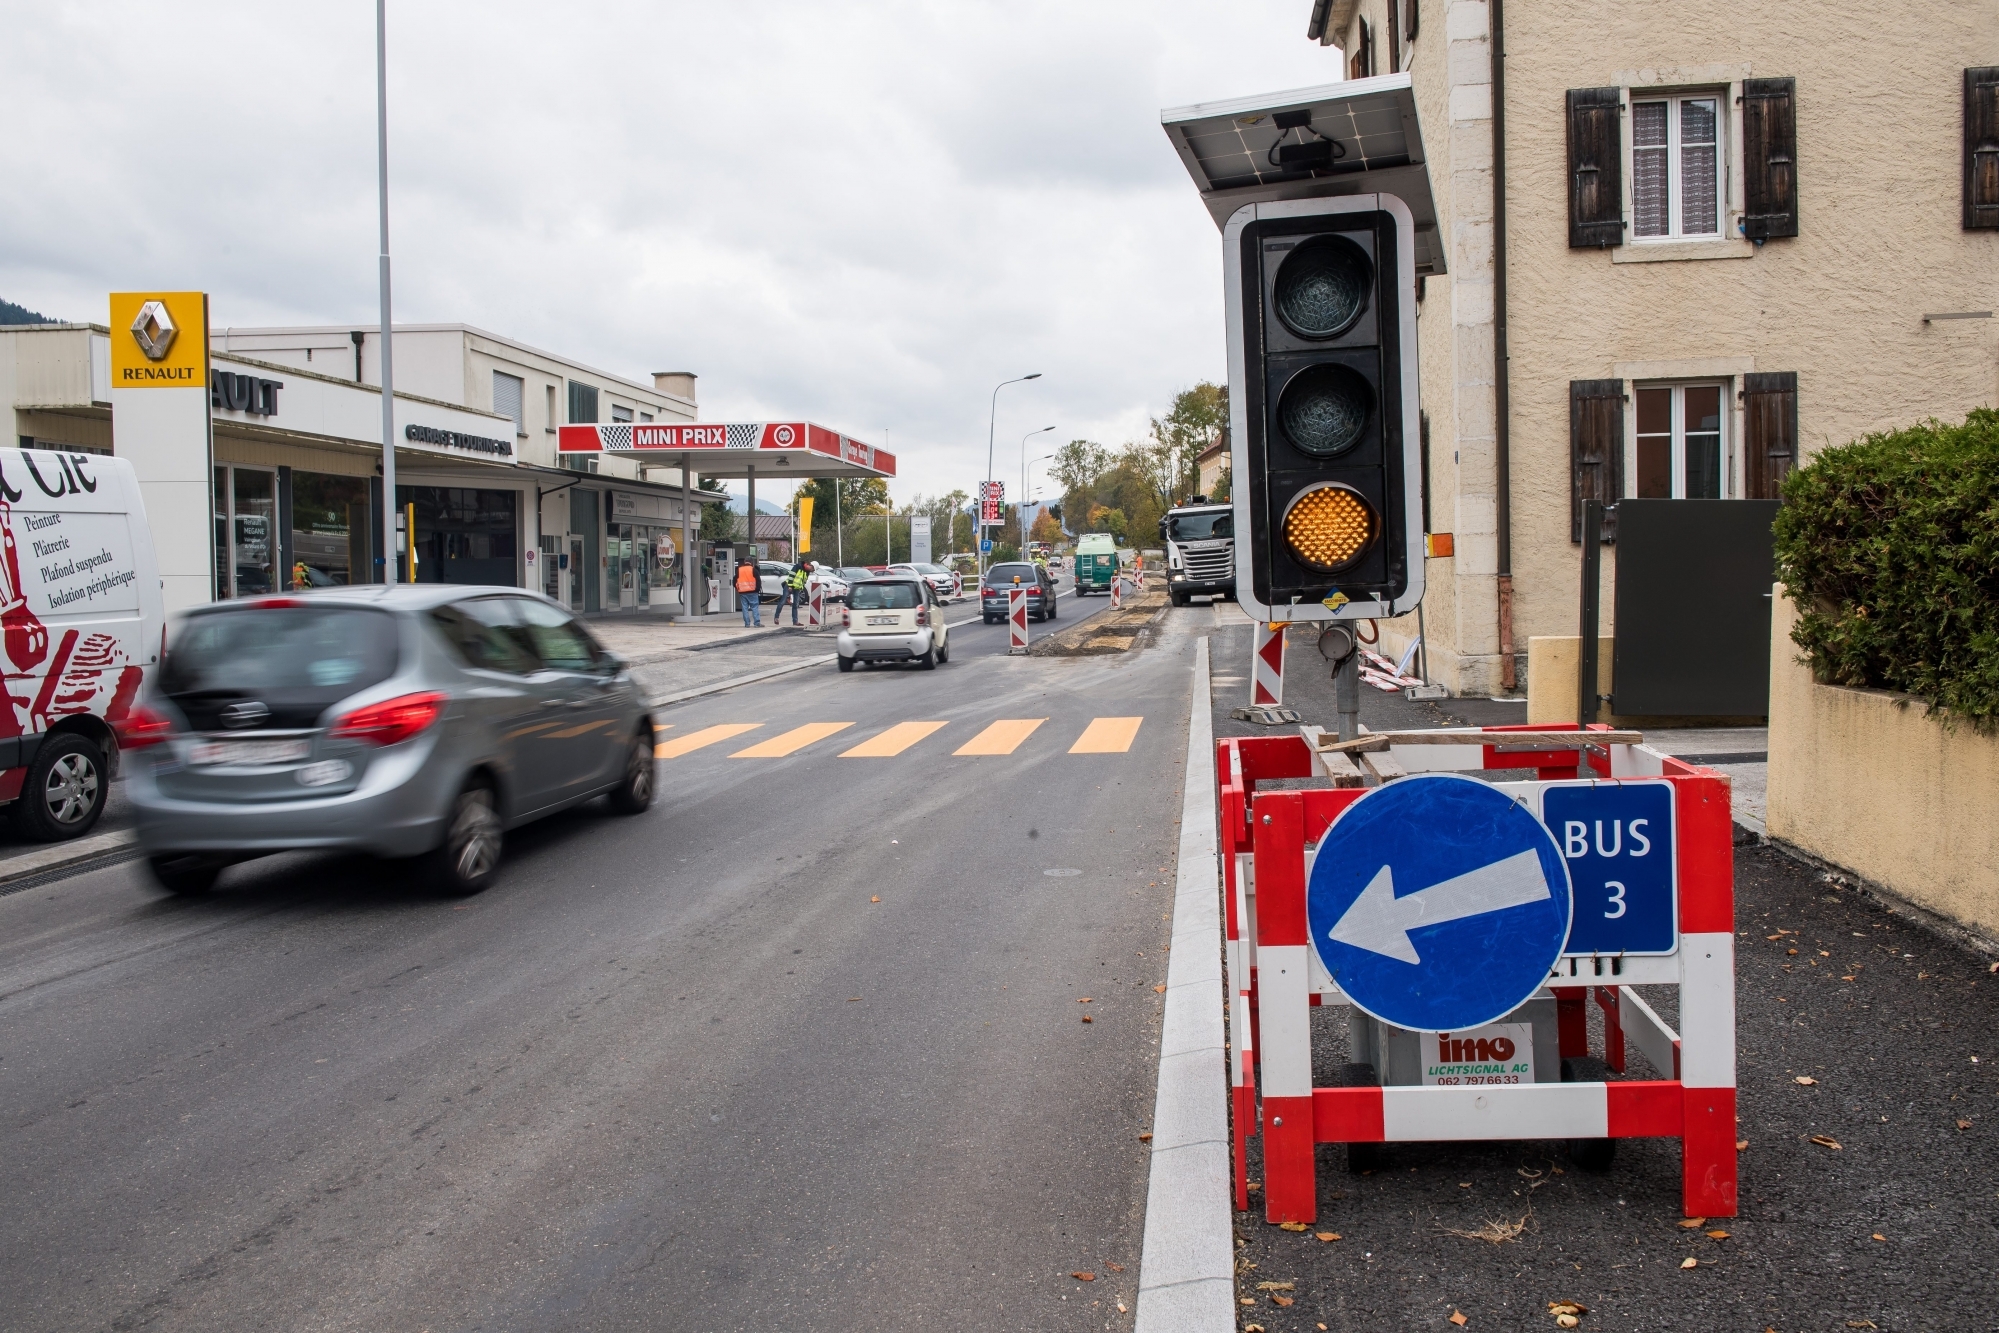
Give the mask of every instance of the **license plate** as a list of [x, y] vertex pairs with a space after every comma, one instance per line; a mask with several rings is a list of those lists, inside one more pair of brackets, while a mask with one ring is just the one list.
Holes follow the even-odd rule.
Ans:
[[254, 741], [221, 741], [199, 742], [190, 747], [188, 762], [192, 765], [265, 765], [292, 762], [306, 758], [310, 751], [310, 742], [305, 740], [258, 740]]
[[871, 616], [867, 618], [867, 623], [871, 625], [894, 625], [898, 623], [900, 617], [891, 616]]

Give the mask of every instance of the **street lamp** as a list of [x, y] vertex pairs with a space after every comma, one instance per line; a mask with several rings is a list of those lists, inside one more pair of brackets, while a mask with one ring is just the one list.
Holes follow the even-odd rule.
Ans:
[[[996, 401], [999, 390], [1007, 385], [1041, 378], [1041, 373], [1037, 372], [1021, 377], [1002, 382], [993, 390], [989, 419], [989, 440], [987, 486], [989, 491], [993, 480], [994, 436], [996, 425]], [[979, 501], [979, 523], [977, 527], [979, 539], [978, 566], [982, 580], [985, 567], [984, 537], [985, 527], [983, 520], [985, 500], [983, 494]]]
[[1056, 430], [1054, 424], [1028, 432], [1021, 439], [1021, 489], [1018, 503], [1022, 524], [1022, 537], [1021, 548], [1024, 554], [1026, 542], [1027, 464], [1025, 449], [1027, 440], [1038, 434]]

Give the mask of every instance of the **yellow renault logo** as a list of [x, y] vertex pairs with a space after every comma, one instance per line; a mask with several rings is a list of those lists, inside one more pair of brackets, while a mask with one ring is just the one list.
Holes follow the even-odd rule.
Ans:
[[144, 302], [131, 326], [132, 335], [147, 358], [157, 362], [167, 358], [178, 331], [165, 302], [155, 299]]

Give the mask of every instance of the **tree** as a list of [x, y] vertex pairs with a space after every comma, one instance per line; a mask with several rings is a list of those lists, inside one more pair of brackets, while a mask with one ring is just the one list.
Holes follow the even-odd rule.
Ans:
[[1124, 510], [1098, 505], [1092, 510], [1087, 531], [1109, 533], [1118, 545], [1125, 545], [1129, 524]]
[[1063, 537], [1062, 529], [1051, 509], [1043, 508], [1030, 527], [1030, 540], [1051, 545], [1059, 543]]
[[1228, 396], [1226, 387], [1203, 381], [1175, 396], [1165, 417], [1152, 419], [1148, 441], [1126, 447], [1124, 458], [1152, 489], [1162, 512], [1199, 490], [1198, 456], [1226, 438], [1228, 422]]

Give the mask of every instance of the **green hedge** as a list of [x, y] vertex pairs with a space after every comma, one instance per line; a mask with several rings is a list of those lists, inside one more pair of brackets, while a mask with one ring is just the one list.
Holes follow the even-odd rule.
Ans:
[[1969, 719], [1983, 731], [1999, 726], [1999, 411], [1978, 408], [1960, 425], [1933, 421], [1824, 450], [1784, 482], [1782, 507], [1775, 525], [1777, 568], [1801, 614], [1792, 636], [1819, 678], [1829, 683], [1896, 690], [1919, 696], [1944, 715]]

